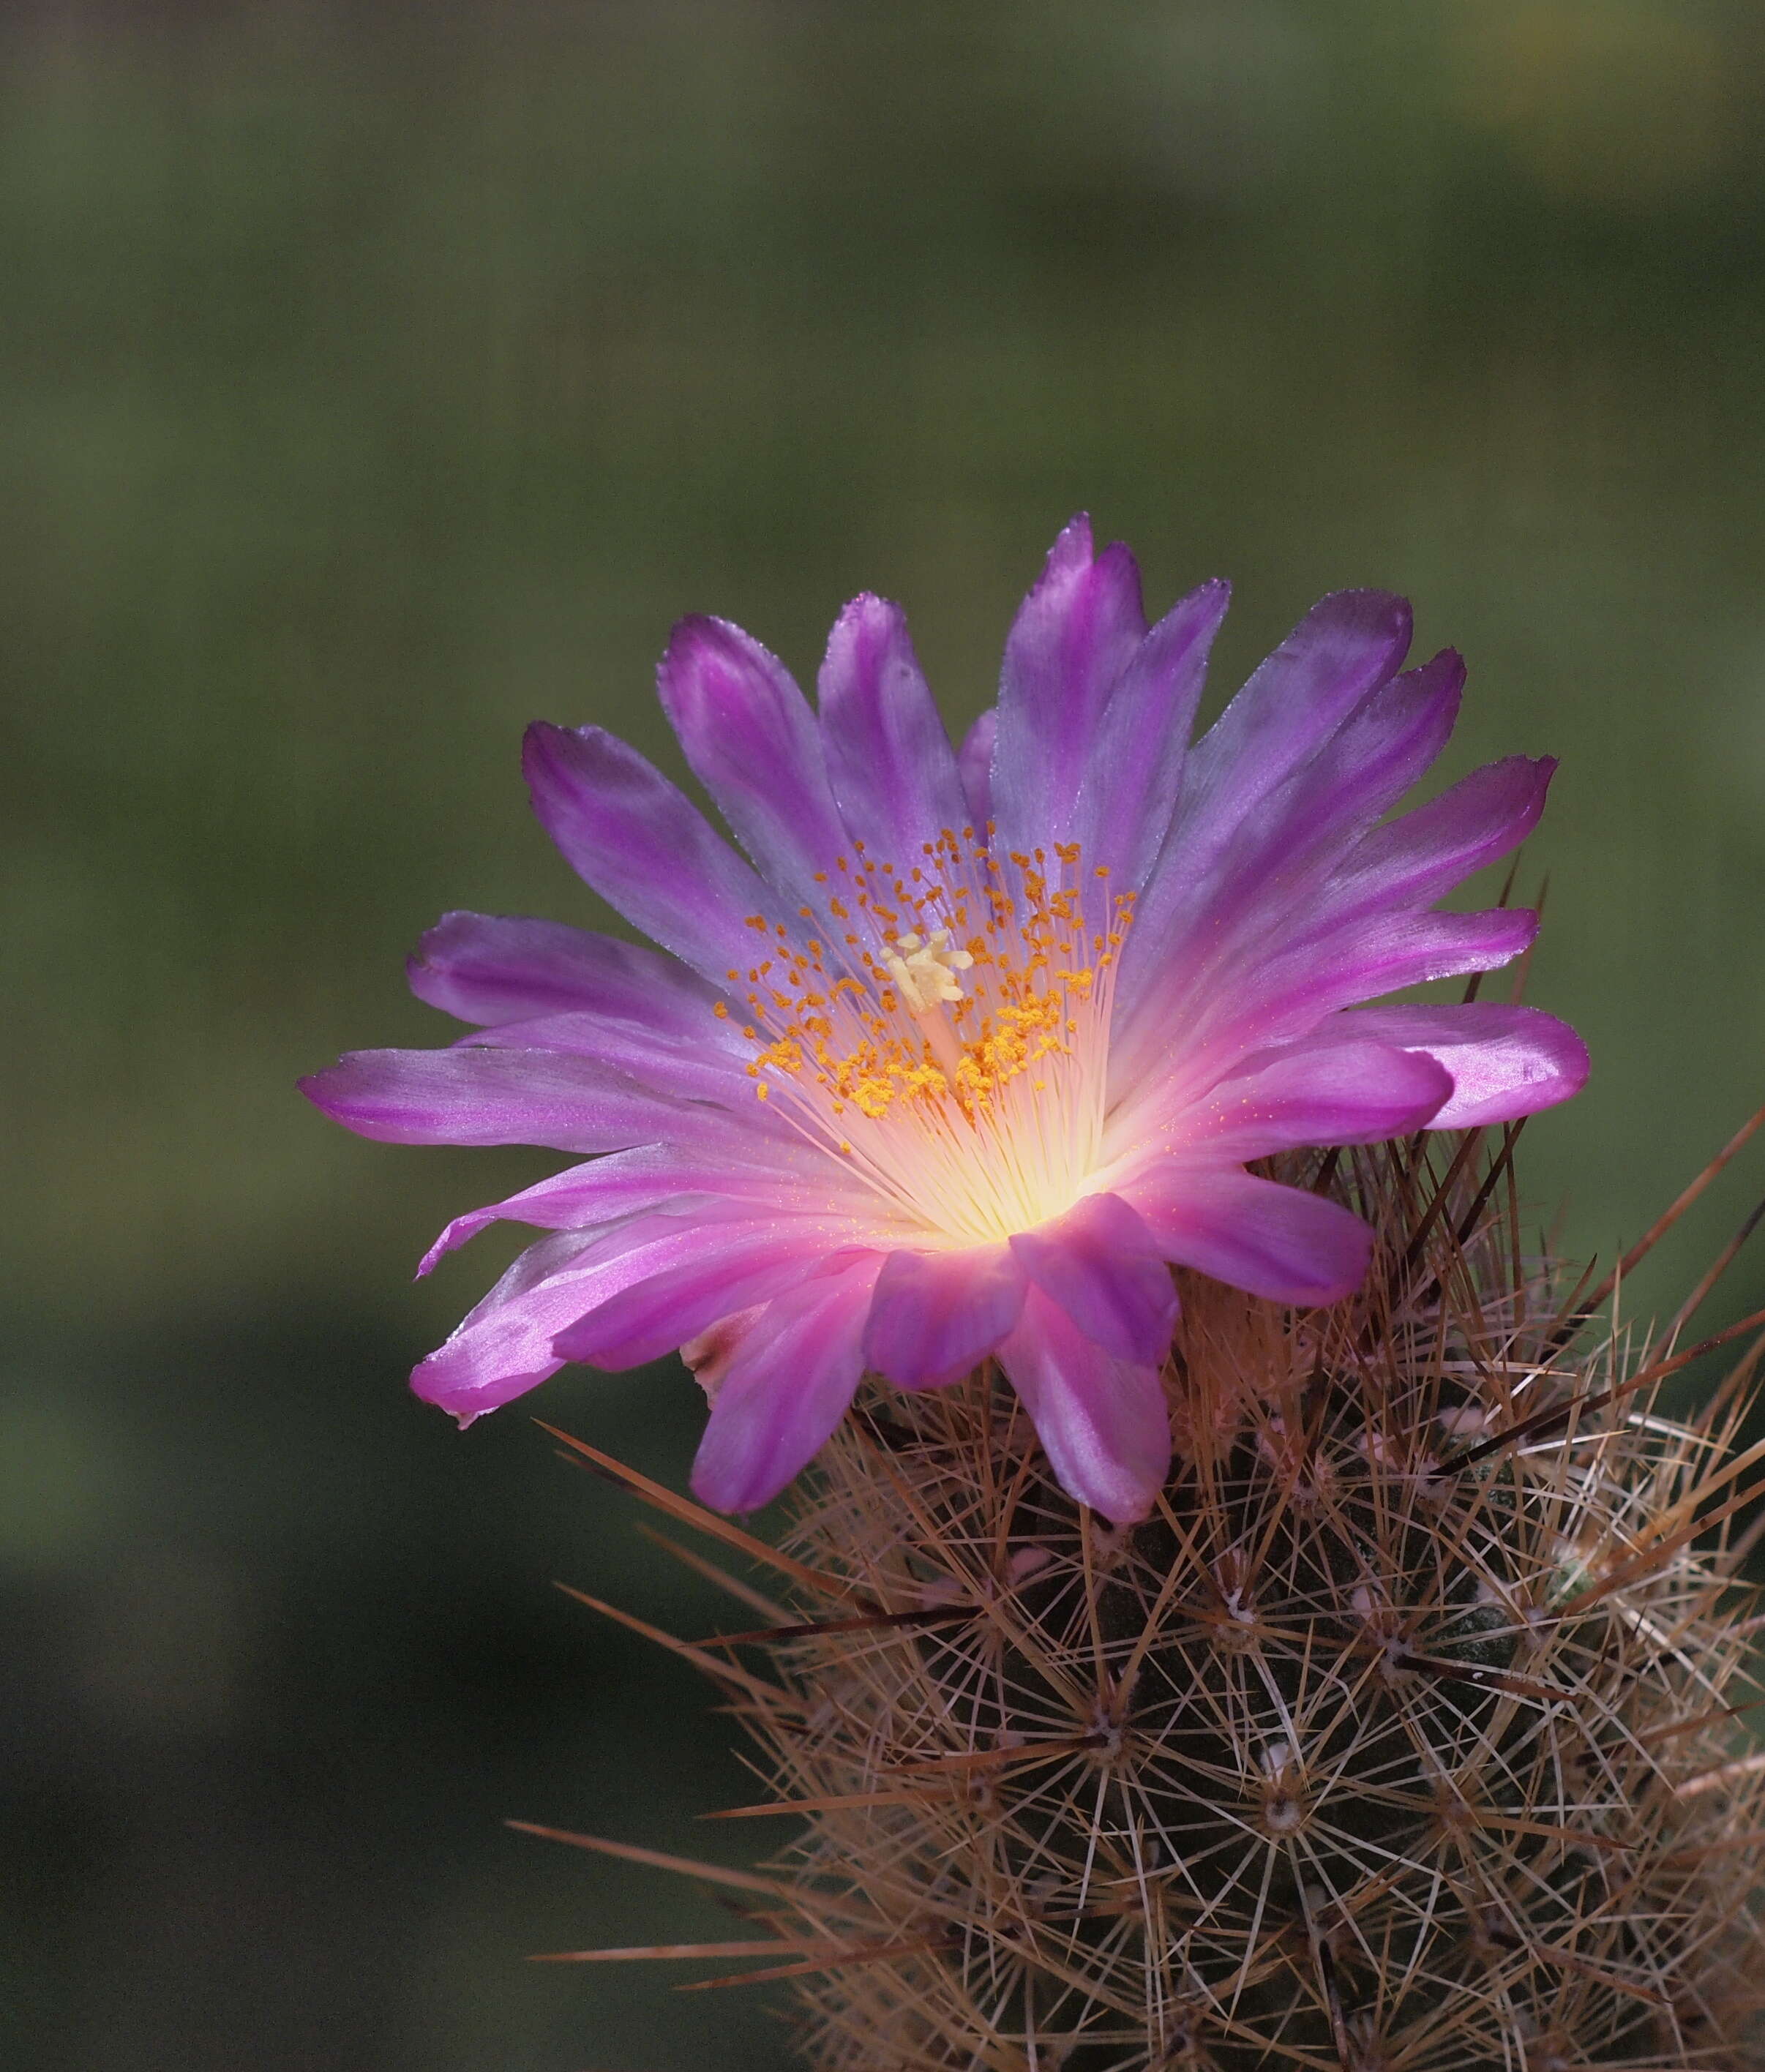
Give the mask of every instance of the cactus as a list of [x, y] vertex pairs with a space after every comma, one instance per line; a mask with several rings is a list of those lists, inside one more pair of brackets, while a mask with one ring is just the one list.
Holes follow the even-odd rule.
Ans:
[[1520, 1252], [1510, 1128], [1489, 1156], [1475, 1134], [1287, 1158], [1275, 1177], [1331, 1194], [1374, 1224], [1379, 1248], [1363, 1293], [1329, 1309], [1287, 1310], [1197, 1276], [1179, 1275], [1183, 1316], [1166, 1379], [1179, 1444], [1153, 1515], [1117, 1529], [1065, 1494], [990, 1363], [954, 1388], [910, 1392], [872, 1383], [790, 1505], [776, 1547], [568, 1441], [658, 1505], [771, 1572], [766, 1593], [731, 1582], [769, 1625], [684, 1647], [733, 1701], [776, 1782], [764, 1810], [797, 1815], [802, 1832], [764, 1871], [739, 1874], [579, 1835], [563, 1840], [717, 1879], [753, 1914], [754, 1940], [628, 1955], [751, 1955], [736, 1980], [789, 1980], [808, 2062], [837, 2072], [1244, 2072], [1265, 2066], [1358, 2072], [1556, 2072], [1592, 2066], [1733, 2071], [1764, 2063], [1765, 1938], [1751, 1905], [1765, 1808], [1765, 1764], [1739, 1731], [1755, 1623], [1740, 1572], [1763, 1445], [1736, 1453], [1759, 1344], [1693, 1418], [1661, 1414], [1660, 1387], [1705, 1349], [1622, 1326], [1602, 1289]]

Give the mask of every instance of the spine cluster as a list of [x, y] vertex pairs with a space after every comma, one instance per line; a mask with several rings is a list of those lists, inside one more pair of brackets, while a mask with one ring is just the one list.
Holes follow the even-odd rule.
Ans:
[[771, 1866], [736, 1880], [754, 1931], [740, 1978], [789, 1978], [808, 2062], [832, 2072], [1565, 2072], [1572, 2066], [1731, 2072], [1759, 2064], [1765, 1942], [1751, 1906], [1765, 1823], [1765, 1764], [1741, 1732], [1755, 1624], [1740, 1577], [1759, 1449], [1734, 1453], [1754, 1355], [1689, 1422], [1660, 1415], [1654, 1393], [1695, 1350], [1619, 1330], [1590, 1294], [1518, 1249], [1509, 1137], [1487, 1163], [1473, 1141], [1344, 1153], [1291, 1171], [1368, 1217], [1380, 1247], [1363, 1296], [1329, 1311], [1287, 1312], [1199, 1279], [1183, 1284], [1183, 1321], [1166, 1378], [1179, 1449], [1168, 1483], [1146, 1523], [1115, 1531], [1059, 1490], [1010, 1392], [985, 1370], [947, 1391], [868, 1393], [821, 1462], [776, 1549], [645, 1483], [641, 1491], [765, 1567], [766, 1627], [689, 1647], [745, 1717], [800, 1835]]

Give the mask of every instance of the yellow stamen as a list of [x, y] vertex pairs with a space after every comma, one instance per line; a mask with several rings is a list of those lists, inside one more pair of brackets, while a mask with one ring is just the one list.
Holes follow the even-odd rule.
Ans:
[[[1105, 898], [1074, 843], [1003, 861], [966, 830], [923, 846], [930, 867], [904, 870], [858, 851], [857, 915], [833, 899], [829, 911], [857, 927], [840, 944], [810, 941], [805, 952], [779, 931], [780, 979], [751, 997], [756, 1022], [744, 1032], [758, 1047], [748, 1070], [763, 1100], [777, 1093], [792, 1123], [875, 1190], [887, 1215], [914, 1226], [913, 1242], [949, 1248], [994, 1241], [1059, 1215], [1078, 1198], [1101, 1161], [1109, 1026], [1117, 951], [1131, 915], [1131, 898], [1119, 894], [1088, 919], [1084, 902]], [[771, 967], [763, 963], [752, 976], [758, 986]], [[969, 925], [973, 902], [982, 927]]]

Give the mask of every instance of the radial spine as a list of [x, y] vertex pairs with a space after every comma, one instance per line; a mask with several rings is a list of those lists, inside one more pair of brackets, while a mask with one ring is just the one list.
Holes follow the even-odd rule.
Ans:
[[1752, 1909], [1765, 1807], [1765, 1763], [1740, 1733], [1755, 1622], [1738, 1577], [1759, 1449], [1734, 1454], [1759, 1346], [1691, 1422], [1659, 1414], [1655, 1392], [1697, 1350], [1596, 1322], [1561, 1268], [1519, 1252], [1508, 1137], [1480, 1170], [1475, 1142], [1395, 1145], [1289, 1162], [1281, 1176], [1335, 1193], [1375, 1223], [1380, 1248], [1363, 1296], [1329, 1311], [1290, 1312], [1191, 1277], [1168, 1382], [1179, 1456], [1154, 1516], [1120, 1531], [1072, 1503], [1054, 1482], [1014, 1397], [987, 1370], [944, 1392], [870, 1392], [800, 1494], [777, 1549], [644, 1484], [640, 1491], [772, 1569], [776, 1623], [692, 1651], [745, 1720], [802, 1835], [762, 1874], [758, 1973], [792, 1981], [808, 2061], [837, 2072], [1246, 2072], [1263, 2066], [1347, 2072], [1687, 2072], [1758, 2066], [1765, 1942]]

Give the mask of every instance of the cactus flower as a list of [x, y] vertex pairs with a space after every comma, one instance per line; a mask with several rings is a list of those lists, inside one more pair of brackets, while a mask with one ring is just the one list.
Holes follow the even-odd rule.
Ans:
[[567, 861], [656, 948], [546, 921], [451, 913], [424, 939], [409, 973], [418, 996], [471, 1026], [451, 1049], [356, 1052], [302, 1084], [317, 1106], [360, 1135], [395, 1142], [544, 1145], [583, 1161], [448, 1226], [422, 1268], [498, 1218], [545, 1231], [412, 1381], [464, 1424], [575, 1361], [621, 1371], [683, 1349], [712, 1400], [693, 1482], [711, 1505], [742, 1511], [776, 1494], [828, 1440], [866, 1371], [909, 1391], [939, 1388], [992, 1357], [1012, 1382], [1066, 1490], [1117, 1522], [1143, 1517], [1165, 1477], [1171, 1445], [1162, 1371], [1179, 1314], [1173, 1264], [1289, 1306], [1333, 1304], [1361, 1285], [1372, 1234], [1342, 1204], [1250, 1170], [1273, 1153], [1512, 1120], [1569, 1097], [1586, 1076], [1584, 1046], [1561, 1022], [1522, 1005], [1366, 1005], [1403, 987], [1505, 964], [1533, 939], [1529, 911], [1442, 912], [1438, 900], [1522, 840], [1540, 815], [1553, 764], [1516, 756], [1487, 766], [1397, 819], [1389, 812], [1441, 752], [1454, 723], [1464, 670], [1451, 651], [1408, 671], [1409, 609], [1382, 592], [1341, 592], [1319, 602], [1191, 747], [1188, 739], [1227, 586], [1206, 583], [1148, 628], [1133, 559], [1118, 545], [1096, 555], [1083, 517], [1063, 532], [1007, 637], [998, 700], [957, 749], [947, 736], [896, 606], [863, 595], [835, 623], [813, 709], [778, 660], [733, 624], [693, 617], [677, 628], [658, 672], [664, 712], [746, 861], [652, 765], [599, 728], [532, 727], [525, 762], [537, 815]]

